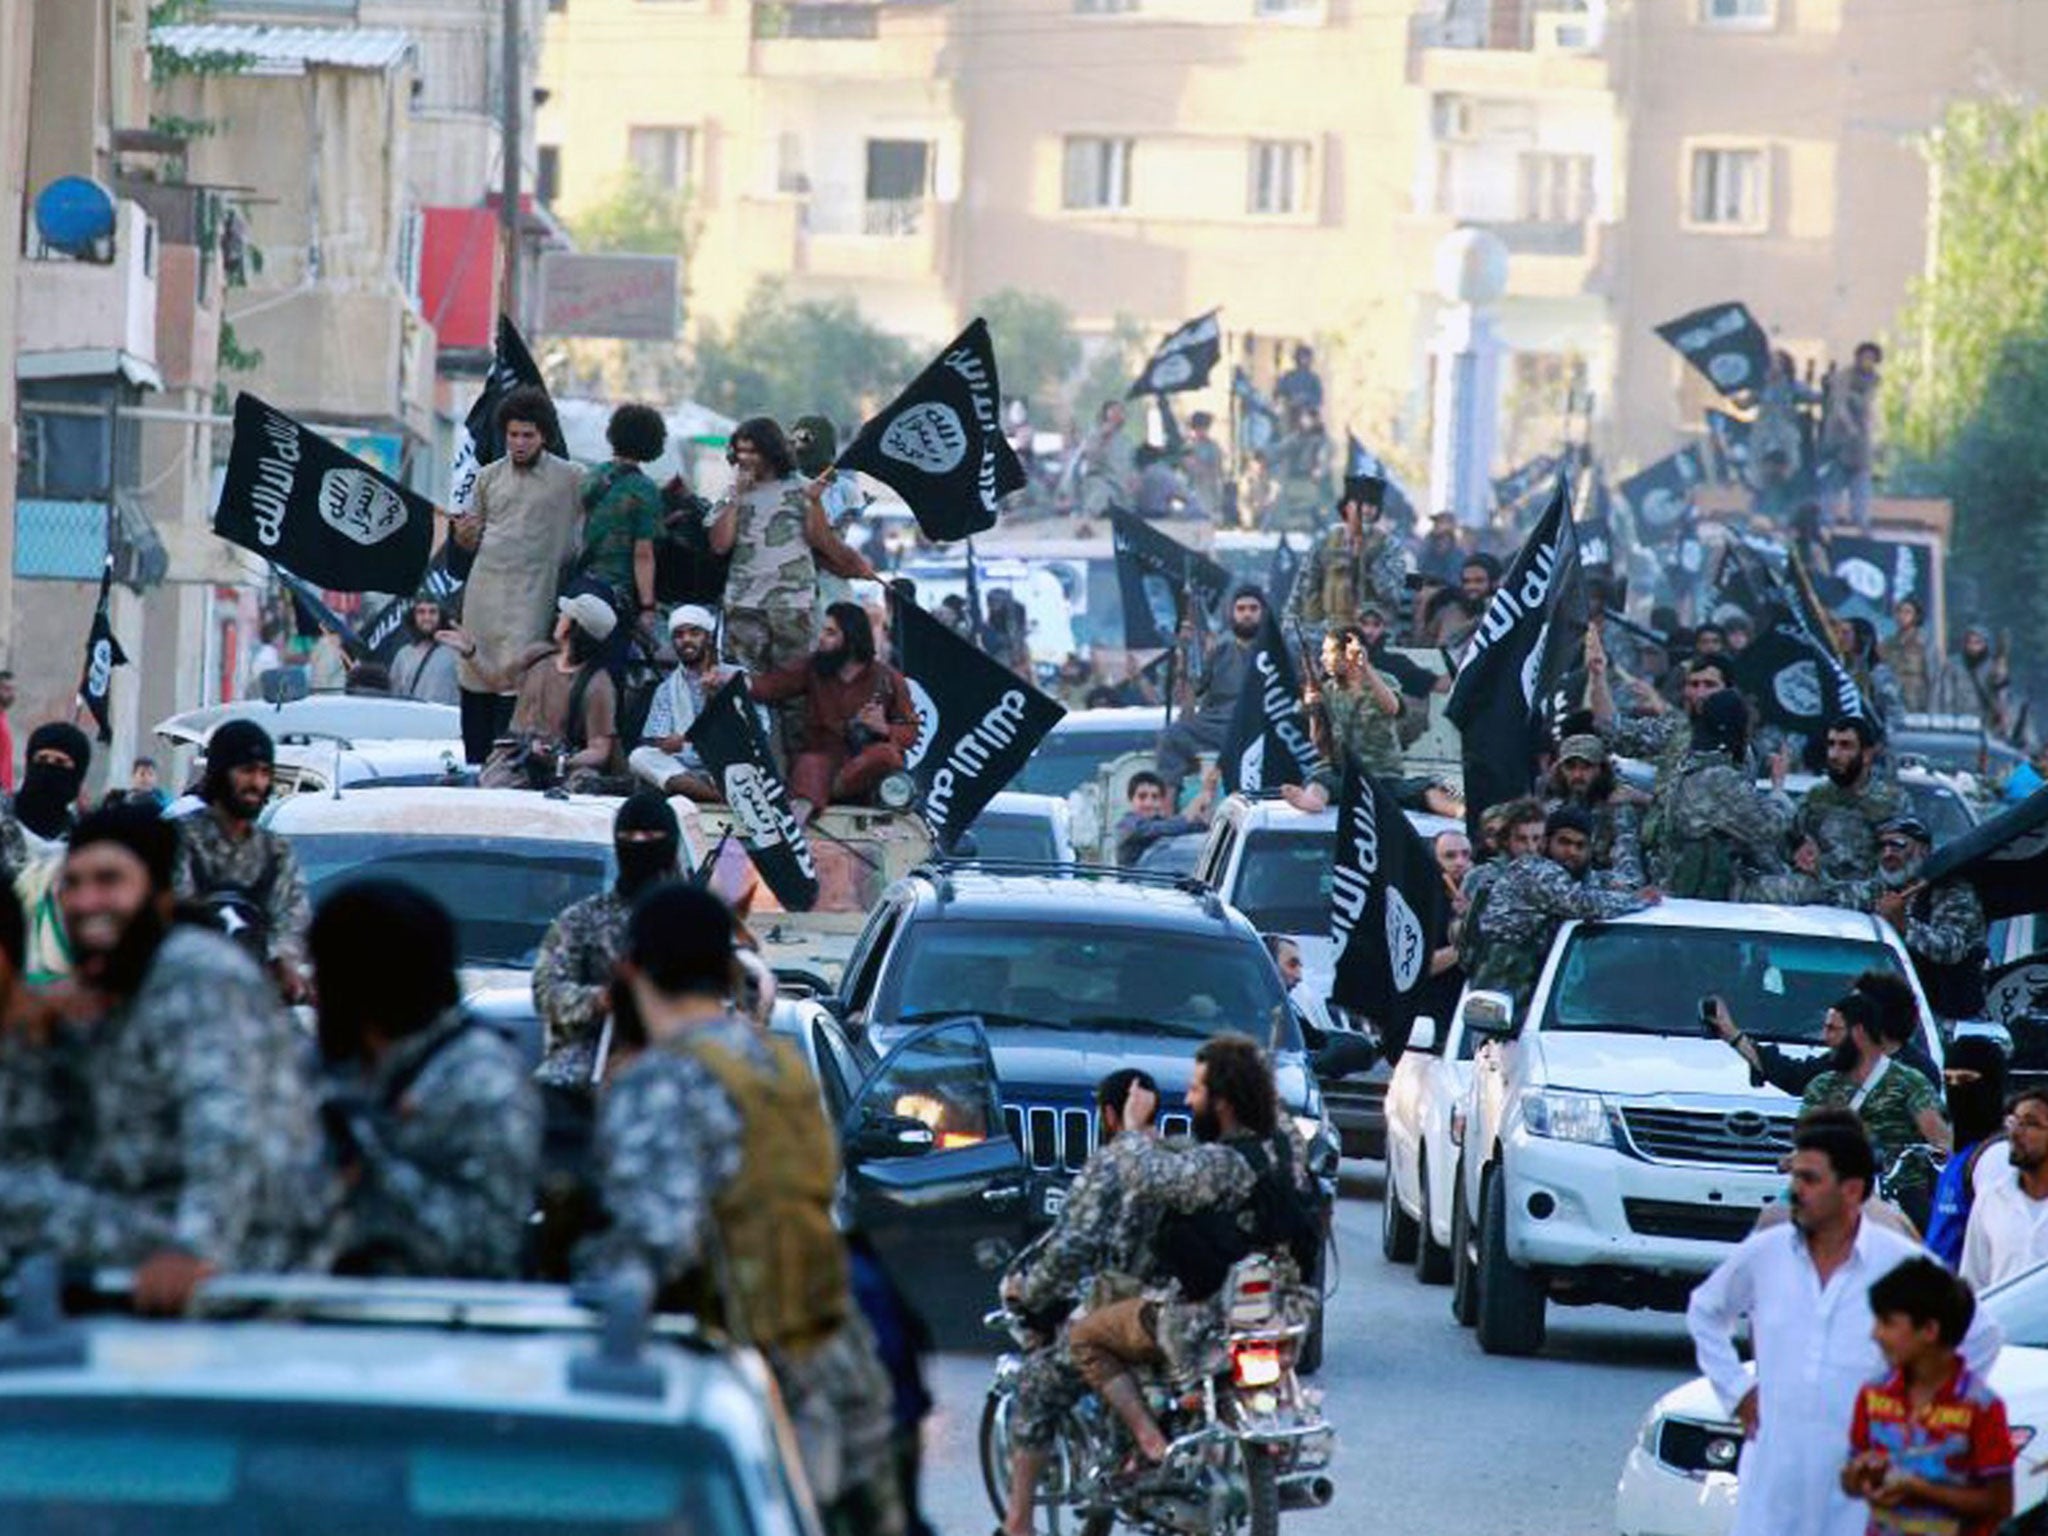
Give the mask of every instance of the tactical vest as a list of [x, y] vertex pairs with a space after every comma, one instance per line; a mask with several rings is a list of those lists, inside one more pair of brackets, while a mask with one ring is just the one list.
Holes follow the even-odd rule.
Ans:
[[1322, 564], [1322, 577], [1320, 597], [1324, 622], [1333, 626], [1352, 622], [1357, 612], [1357, 556], [1333, 539], [1327, 550], [1327, 557]]
[[1672, 775], [1657, 787], [1642, 826], [1641, 839], [1655, 879], [1667, 896], [1724, 901], [1733, 900], [1738, 871], [1726, 838], [1718, 833], [1690, 836], [1680, 833], [1673, 824], [1672, 804], [1700, 769]]
[[724, 1047], [684, 1036], [664, 1047], [698, 1061], [723, 1087], [739, 1111], [742, 1123], [739, 1172], [713, 1200], [716, 1251], [709, 1262], [684, 1279], [663, 1302], [706, 1320], [758, 1347], [800, 1354], [819, 1346], [842, 1326], [850, 1312], [850, 1279], [842, 1241], [832, 1218], [839, 1164], [834, 1138], [820, 1108], [815, 1082], [793, 1048], [784, 1041], [768, 1041], [777, 1063], [765, 1073]]
[[[1983, 1018], [1986, 1004], [1985, 968], [1988, 960], [1988, 946], [1979, 942], [1956, 963], [1939, 963], [1915, 953], [1910, 957], [1932, 1012], [1939, 1018], [1955, 1022]], [[1924, 888], [1909, 905], [1909, 916], [1924, 923], [1931, 916], [1933, 891]]]

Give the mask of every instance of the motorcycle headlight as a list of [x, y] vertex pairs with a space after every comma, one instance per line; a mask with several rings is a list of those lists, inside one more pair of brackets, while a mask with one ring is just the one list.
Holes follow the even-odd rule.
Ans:
[[1531, 1089], [1524, 1093], [1521, 1103], [1524, 1124], [1532, 1135], [1569, 1142], [1592, 1145], [1614, 1145], [1608, 1108], [1598, 1094], [1571, 1091]]

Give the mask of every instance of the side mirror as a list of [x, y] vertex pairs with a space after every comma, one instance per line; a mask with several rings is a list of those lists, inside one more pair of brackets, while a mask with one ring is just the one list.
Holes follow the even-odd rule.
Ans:
[[1379, 1058], [1379, 1052], [1370, 1039], [1355, 1035], [1337, 1035], [1313, 1057], [1313, 1068], [1318, 1078], [1340, 1078], [1369, 1070]]
[[855, 1157], [867, 1160], [879, 1160], [922, 1155], [932, 1150], [936, 1140], [933, 1130], [920, 1119], [871, 1109], [864, 1114], [847, 1150]]
[[1514, 1031], [1514, 1005], [1507, 994], [1489, 991], [1477, 991], [1468, 995], [1463, 1003], [1460, 1017], [1464, 1030], [1478, 1038], [1505, 1038]]
[[311, 692], [308, 669], [301, 666], [284, 666], [265, 670], [258, 676], [258, 691], [262, 701], [275, 707], [305, 699]]
[[1406, 1048], [1411, 1051], [1433, 1054], [1440, 1049], [1439, 1029], [1436, 1021], [1432, 1016], [1422, 1015], [1414, 1019]]

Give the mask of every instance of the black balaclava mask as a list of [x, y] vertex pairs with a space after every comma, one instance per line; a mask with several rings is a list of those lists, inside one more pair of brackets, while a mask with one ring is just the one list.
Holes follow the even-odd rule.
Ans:
[[[14, 802], [15, 815], [25, 828], [46, 840], [61, 837], [70, 829], [73, 808], [91, 763], [91, 742], [80, 728], [61, 721], [42, 724], [28, 738], [26, 768]], [[48, 750], [60, 752], [70, 759], [70, 765], [36, 761], [36, 753]]]
[[2005, 1112], [2006, 1064], [2004, 1053], [1993, 1040], [1977, 1036], [1963, 1036], [1951, 1042], [1944, 1060], [1945, 1069], [1976, 1072], [1976, 1081], [1947, 1084], [1946, 1099], [1957, 1148], [1964, 1148], [1999, 1133]]
[[628, 901], [653, 884], [675, 875], [680, 841], [679, 825], [672, 809], [661, 795], [642, 791], [629, 797], [621, 806], [615, 820], [614, 843], [618, 867], [617, 892]]
[[233, 804], [229, 775], [233, 769], [258, 764], [275, 764], [275, 745], [266, 730], [253, 720], [238, 719], [225, 722], [208, 738], [206, 746], [206, 769], [201, 791], [202, 799], [236, 816], [240, 813]]

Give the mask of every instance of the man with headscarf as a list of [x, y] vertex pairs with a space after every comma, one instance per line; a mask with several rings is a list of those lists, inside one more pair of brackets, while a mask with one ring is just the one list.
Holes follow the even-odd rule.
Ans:
[[1965, 628], [1960, 653], [1952, 654], [1941, 669], [1934, 688], [1933, 709], [1938, 713], [1976, 717], [1986, 732], [2003, 739], [2013, 723], [2009, 661], [2003, 653], [1994, 654], [1991, 630], [1976, 622]]
[[[2000, 1177], [1996, 1148], [2005, 1139], [2007, 1063], [1998, 1042], [1986, 1036], [1962, 1035], [1948, 1043], [1943, 1066], [1944, 1088], [1954, 1148], [1937, 1181], [1925, 1239], [1928, 1249], [1952, 1268], [1960, 1266], [1980, 1179]], [[2048, 1155], [2048, 1140], [2041, 1147]]]
[[101, 809], [80, 821], [64, 859], [60, 898], [75, 962], [72, 978], [51, 999], [59, 1015], [45, 1062], [53, 1077], [73, 1084], [80, 1102], [63, 1141], [17, 1161], [0, 1181], [0, 1249], [54, 1251], [69, 1264], [134, 1268], [136, 1307], [145, 1312], [181, 1312], [199, 1281], [215, 1270], [287, 1271], [306, 1261], [327, 1225], [333, 1193], [320, 1142], [306, 1047], [259, 969], [239, 946], [199, 925], [173, 925], [172, 866], [180, 851], [177, 828], [146, 807], [123, 804]]
[[323, 1117], [346, 1184], [335, 1269], [345, 1274], [516, 1280], [521, 1271], [539, 1167], [541, 1128], [540, 1099], [512, 1043], [461, 1011], [456, 926], [443, 906], [416, 888], [387, 878], [345, 884], [322, 901], [309, 937], [319, 997], [319, 1036], [331, 1079]]
[[545, 1056], [535, 1076], [544, 1085], [587, 1090], [592, 1084], [599, 1042], [613, 1008], [613, 978], [624, 947], [633, 904], [645, 890], [677, 874], [681, 840], [678, 820], [665, 798], [651, 790], [640, 790], [625, 800], [616, 812], [613, 837], [618, 876], [612, 888], [566, 907], [550, 925], [537, 953], [531, 984], [535, 1009], [545, 1028]]
[[1318, 644], [1325, 629], [1354, 623], [1363, 605], [1374, 602], [1385, 614], [1398, 613], [1405, 586], [1405, 557], [1400, 541], [1380, 522], [1386, 482], [1376, 475], [1351, 475], [1345, 480], [1336, 523], [1314, 543], [1289, 595], [1285, 621], [1305, 642]]
[[696, 604], [681, 604], [669, 616], [669, 634], [678, 663], [656, 688], [642, 728], [641, 742], [629, 754], [629, 770], [638, 779], [669, 795], [681, 795], [699, 803], [718, 803], [723, 793], [710, 776], [697, 750], [685, 738], [705, 705], [739, 670], [719, 665], [716, 654], [716, 619], [710, 609]]
[[493, 750], [478, 780], [485, 788], [553, 787], [558, 776], [573, 789], [579, 776], [604, 776], [612, 773], [618, 753], [617, 690], [606, 664], [606, 647], [618, 626], [617, 611], [605, 597], [591, 591], [557, 599], [557, 620], [553, 641], [529, 646], [517, 662], [518, 697], [505, 737]]
[[1589, 867], [1617, 888], [1632, 889], [1645, 885], [1640, 843], [1640, 796], [1619, 786], [1605, 743], [1594, 733], [1568, 735], [1560, 744], [1556, 762], [1544, 786], [1546, 812], [1570, 804], [1586, 812], [1593, 829]]
[[1228, 734], [1240, 692], [1248, 683], [1267, 612], [1266, 601], [1261, 588], [1247, 584], [1236, 589], [1230, 604], [1230, 632], [1211, 646], [1203, 660], [1196, 683], [1193, 709], [1181, 713], [1159, 736], [1155, 767], [1168, 786], [1168, 803], [1177, 801], [1183, 781], [1193, 771], [1198, 754], [1218, 752]]
[[[814, 414], [798, 417], [789, 428], [788, 441], [798, 472], [819, 487], [818, 500], [823, 519], [834, 536], [844, 545], [846, 530], [858, 519], [866, 501], [856, 478], [841, 479], [827, 473], [832, 468], [838, 452], [836, 428], [828, 418]], [[821, 560], [818, 569], [818, 590], [821, 601], [827, 604], [855, 600], [846, 565]]]
[[600, 1105], [595, 1142], [595, 1181], [607, 1221], [577, 1252], [578, 1276], [594, 1284], [626, 1288], [669, 1309], [685, 1311], [763, 1351], [774, 1373], [826, 1531], [900, 1536], [905, 1522], [893, 1459], [890, 1381], [850, 1291], [845, 1248], [832, 1216], [839, 1156], [810, 1072], [798, 1052], [733, 1009], [735, 926], [729, 909], [707, 891], [672, 880], [644, 894], [631, 915], [620, 975], [649, 1043], [607, 1086]]
[[91, 761], [92, 745], [82, 730], [66, 722], [52, 721], [37, 727], [29, 737], [21, 786], [11, 797], [0, 792], [0, 877], [12, 881], [29, 866], [61, 851], [76, 818], [76, 805]]
[[1758, 792], [1745, 766], [1748, 755], [1748, 707], [1737, 692], [1724, 688], [1713, 693], [1700, 705], [1692, 723], [1690, 748], [1670, 775], [1661, 779], [1644, 822], [1643, 841], [1652, 880], [1670, 895], [1728, 901], [1748, 876], [1782, 872], [1784, 843], [1796, 813], [1782, 789], [1788, 765], [1781, 755], [1771, 760], [1771, 791]]
[[852, 603], [835, 603], [828, 609], [811, 656], [750, 681], [751, 698], [771, 704], [802, 700], [803, 733], [790, 767], [790, 787], [797, 816], [804, 821], [830, 803], [865, 803], [887, 775], [903, 770], [907, 749], [917, 740], [918, 718], [904, 677], [877, 657], [872, 625], [865, 610]]
[[219, 727], [207, 741], [205, 774], [200, 793], [205, 808], [177, 821], [178, 843], [174, 885], [178, 899], [209, 907], [221, 928], [240, 939], [266, 962], [287, 1002], [311, 1000], [304, 938], [311, 921], [311, 903], [305, 879], [287, 840], [257, 823], [272, 791], [275, 746], [263, 727], [251, 720], [231, 720]]

